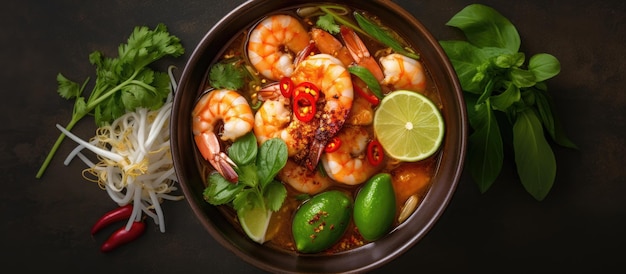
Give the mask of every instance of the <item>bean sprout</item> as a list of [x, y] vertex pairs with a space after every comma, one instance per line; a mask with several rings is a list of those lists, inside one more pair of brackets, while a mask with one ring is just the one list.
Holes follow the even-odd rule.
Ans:
[[[88, 142], [81, 139], [57, 124], [57, 128], [79, 145], [67, 156], [64, 164], [68, 165], [74, 157], [79, 157], [88, 167], [83, 172], [83, 176], [88, 180], [97, 182], [99, 186], [109, 194], [110, 198], [120, 206], [133, 202], [133, 212], [126, 225], [127, 231], [134, 221], [139, 221], [142, 217], [142, 213], [154, 220], [155, 224], [159, 225], [160, 231], [165, 232], [164, 216], [160, 204], [165, 200], [183, 200], [183, 195], [170, 195], [178, 188], [174, 185], [177, 181], [170, 150], [170, 137], [169, 126], [172, 103], [172, 93], [159, 110], [149, 110], [145, 108], [139, 108], [133, 112], [128, 112], [111, 123], [98, 128], [95, 136]], [[94, 164], [80, 151], [87, 149], [97, 155], [99, 162]], [[169, 73], [173, 91], [177, 87], [170, 68]]]

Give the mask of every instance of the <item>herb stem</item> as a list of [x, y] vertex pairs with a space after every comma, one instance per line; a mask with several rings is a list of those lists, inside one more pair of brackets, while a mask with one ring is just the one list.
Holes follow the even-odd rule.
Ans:
[[[54, 155], [60, 146], [66, 135], [63, 133], [61, 133], [54, 144], [36, 175], [36, 178], [41, 178], [49, 165]], [[71, 130], [74, 126], [84, 115], [80, 116], [73, 116], [72, 120], [69, 122], [65, 128], [67, 131], [71, 131]]]
[[[149, 86], [149, 90], [154, 90], [154, 88], [140, 81], [134, 80], [134, 79], [138, 74], [139, 71], [135, 71], [128, 79], [105, 93], [97, 97], [91, 96], [85, 110], [80, 112], [73, 113], [72, 118], [65, 128], [67, 131], [71, 131], [75, 124], [83, 118], [86, 114], [90, 112], [99, 104], [113, 94], [118, 91], [125, 86], [131, 83], [137, 84], [143, 86]], [[60, 146], [64, 139], [66, 135], [63, 133], [61, 133], [54, 144], [36, 175], [36, 178], [41, 178], [45, 172], [56, 152]], [[100, 92], [93, 91], [95, 92], [91, 94], [99, 94]], [[95, 99], [92, 101], [93, 98], [97, 98]]]

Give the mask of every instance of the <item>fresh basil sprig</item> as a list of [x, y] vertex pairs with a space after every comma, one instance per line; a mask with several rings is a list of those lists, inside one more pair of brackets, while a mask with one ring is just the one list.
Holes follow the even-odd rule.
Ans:
[[545, 53], [536, 54], [530, 58], [527, 68], [524, 68], [525, 54], [520, 52], [520, 37], [514, 25], [506, 18], [492, 8], [478, 4], [473, 4], [466, 7], [450, 19], [446, 25], [462, 30], [468, 41], [439, 41], [451, 61], [464, 91], [470, 125], [473, 131], [469, 138], [467, 161], [470, 172], [483, 194], [489, 189], [501, 171], [504, 155], [503, 136], [509, 136], [508, 132], [512, 132], [512, 143], [518, 175], [526, 191], [539, 201], [546, 197], [553, 185], [556, 174], [556, 160], [550, 145], [544, 135], [544, 128], [556, 144], [571, 148], [578, 148], [566, 137], [552, 108], [553, 103], [550, 98], [545, 81], [557, 75], [560, 71], [560, 64], [556, 57]]
[[233, 208], [238, 211], [244, 207], [259, 206], [274, 211], [279, 210], [286, 196], [286, 189], [283, 184], [274, 179], [278, 172], [285, 166], [288, 157], [286, 144], [278, 138], [267, 140], [257, 150], [257, 139], [253, 133], [248, 133], [235, 141], [228, 151], [229, 157], [237, 164], [236, 171], [239, 176], [239, 181], [235, 184], [231, 183], [218, 173], [214, 173], [209, 176], [208, 184], [203, 193], [204, 199], [211, 204], [220, 205], [232, 203]]

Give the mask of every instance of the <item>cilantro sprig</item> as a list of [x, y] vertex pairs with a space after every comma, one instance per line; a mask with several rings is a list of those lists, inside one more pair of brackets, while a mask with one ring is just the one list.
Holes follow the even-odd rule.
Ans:
[[[526, 55], [519, 51], [521, 40], [515, 27], [509, 20], [492, 8], [478, 4], [473, 4], [466, 7], [448, 21], [447, 25], [462, 30], [468, 41], [439, 41], [451, 61], [463, 89], [468, 112], [469, 121], [473, 131], [469, 138], [469, 145], [467, 157], [470, 173], [483, 194], [489, 189], [501, 171], [504, 155], [504, 141], [512, 141], [518, 176], [527, 192], [540, 201], [546, 197], [553, 185], [556, 173], [556, 160], [553, 152], [544, 135], [545, 129], [556, 144], [571, 148], [577, 147], [566, 137], [552, 108], [553, 104], [547, 91], [547, 80], [559, 74], [561, 66], [557, 58], [547, 53], [533, 55], [525, 67]], [[503, 136], [513, 138], [503, 140]]]
[[[155, 61], [167, 56], [177, 57], [183, 54], [184, 50], [178, 37], [169, 34], [164, 24], [159, 24], [152, 30], [144, 26], [135, 27], [125, 44], [119, 45], [117, 58], [107, 58], [99, 51], [92, 52], [89, 56], [90, 63], [96, 67], [96, 78], [94, 86], [87, 98], [83, 94], [90, 79], [85, 80], [81, 85], [67, 78], [62, 73], [57, 74], [58, 89], [57, 91], [62, 98], [75, 100], [71, 119], [65, 128], [69, 131], [83, 118], [90, 114], [94, 115], [95, 121], [98, 126], [108, 123], [123, 115], [127, 111], [133, 111], [140, 106], [153, 110], [157, 109], [163, 105], [166, 98], [171, 92], [170, 81], [167, 73], [152, 70], [147, 66]], [[41, 178], [66, 135], [60, 134], [36, 175], [37, 178]]]
[[286, 144], [278, 138], [268, 140], [258, 147], [256, 136], [252, 133], [248, 133], [235, 141], [228, 150], [228, 155], [236, 165], [235, 169], [240, 179], [235, 185], [218, 173], [214, 173], [209, 176], [208, 183], [203, 193], [204, 200], [213, 205], [222, 205], [229, 204], [238, 212], [260, 206], [264, 211], [268, 209], [275, 212], [279, 210], [286, 196], [286, 187], [274, 178], [286, 164], [288, 157]]

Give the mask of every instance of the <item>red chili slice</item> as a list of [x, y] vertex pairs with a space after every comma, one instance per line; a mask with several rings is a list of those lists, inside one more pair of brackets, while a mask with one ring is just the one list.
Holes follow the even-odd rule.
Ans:
[[369, 94], [363, 90], [360, 86], [355, 84], [354, 86], [353, 84], [353, 89], [361, 96], [367, 100], [368, 102], [374, 106], [376, 106], [378, 105], [380, 101], [378, 97], [377, 97], [373, 94]]
[[375, 140], [373, 140], [369, 142], [367, 149], [367, 158], [370, 164], [376, 166], [382, 163], [384, 155], [383, 149], [379, 141]]
[[303, 122], [308, 122], [312, 120], [315, 115], [316, 111], [316, 101], [312, 95], [308, 93], [304, 92], [300, 92], [295, 94], [293, 111], [298, 119]]
[[320, 96], [320, 94], [319, 90], [317, 86], [309, 82], [302, 82], [295, 87], [294, 92], [294, 96], [296, 96], [300, 93], [306, 93], [311, 95], [315, 99], [312, 101], [317, 102]]
[[291, 97], [293, 92], [294, 86], [294, 84], [290, 77], [282, 77], [279, 82], [279, 87], [281, 92], [284, 97], [289, 98]]
[[341, 139], [335, 137], [333, 138], [332, 138], [330, 142], [326, 145], [325, 150], [326, 153], [331, 153], [338, 150], [340, 147], [342, 143]]

